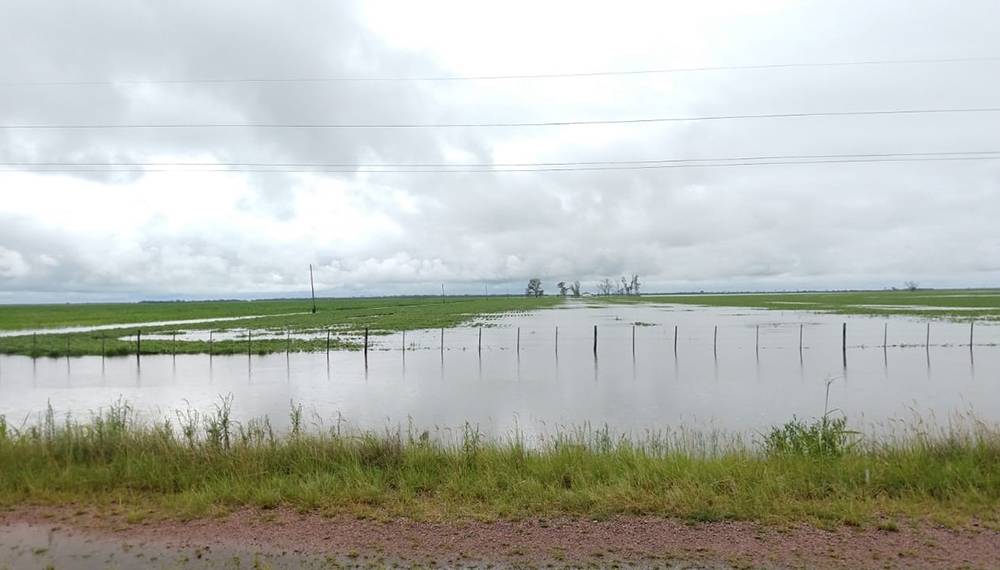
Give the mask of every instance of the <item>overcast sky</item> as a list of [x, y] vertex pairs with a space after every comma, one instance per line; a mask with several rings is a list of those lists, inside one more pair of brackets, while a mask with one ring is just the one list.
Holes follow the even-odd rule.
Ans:
[[[1000, 285], [1000, 159], [549, 172], [385, 173], [197, 172], [204, 167], [146, 167], [166, 172], [0, 172], [0, 302], [275, 296], [308, 292], [308, 264], [315, 264], [318, 291], [339, 295], [449, 292], [516, 291], [536, 275], [552, 290], [556, 281], [580, 279], [588, 290], [603, 277], [639, 272], [648, 291], [887, 287], [912, 279], [929, 286]], [[259, 123], [395, 124], [581, 121], [753, 114], [993, 107], [1000, 101], [1000, 59], [964, 62], [726, 70], [593, 77], [458, 81], [170, 82], [190, 79], [379, 78], [542, 74], [854, 61], [1000, 57], [1000, 2], [987, 1], [647, 2], [424, 2], [66, 1], [4, 0], [0, 10], [0, 125]], [[577, 126], [365, 129], [0, 129], [0, 163], [118, 163], [240, 163], [487, 164], [938, 152], [1000, 151], [1000, 112], [720, 120]]]

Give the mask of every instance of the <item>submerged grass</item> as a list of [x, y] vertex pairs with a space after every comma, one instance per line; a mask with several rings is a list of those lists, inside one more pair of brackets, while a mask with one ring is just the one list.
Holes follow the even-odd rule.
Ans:
[[[199, 517], [242, 506], [269, 508], [284, 506], [333, 514], [444, 520], [566, 516], [600, 518], [618, 514], [671, 516], [699, 522], [731, 519], [828, 524], [883, 524], [888, 517], [924, 518], [958, 524], [974, 519], [997, 525], [1000, 500], [1000, 429], [974, 422], [934, 431], [918, 424], [896, 436], [828, 448], [787, 443], [806, 436], [791, 429], [784, 444], [777, 446], [769, 435], [757, 443], [717, 434], [653, 432], [640, 437], [615, 436], [607, 429], [579, 428], [554, 434], [529, 445], [516, 433], [502, 440], [488, 439], [470, 425], [448, 439], [410, 428], [375, 433], [345, 430], [339, 422], [329, 429], [306, 429], [300, 406], [292, 406], [289, 431], [279, 435], [266, 418], [242, 423], [231, 420], [229, 401], [222, 401], [212, 414], [185, 412], [157, 421], [141, 421], [128, 404], [120, 402], [85, 421], [57, 420], [51, 409], [38, 424], [14, 429], [0, 418], [0, 505], [65, 504], [151, 509], [161, 516]], [[819, 431], [820, 440], [838, 441], [839, 424], [825, 422], [805, 427]]]
[[[0, 305], [0, 330], [19, 330], [42, 327], [95, 326], [101, 325], [214, 318], [257, 317], [232, 321], [149, 327], [142, 327], [142, 334], [168, 334], [176, 331], [247, 330], [272, 333], [268, 338], [255, 338], [251, 351], [261, 354], [286, 351], [318, 351], [326, 348], [325, 330], [332, 329], [331, 348], [359, 348], [357, 335], [367, 328], [375, 335], [404, 330], [450, 327], [481, 317], [554, 306], [562, 300], [555, 297], [452, 297], [406, 297], [351, 299], [317, 299], [317, 313], [312, 314], [309, 299], [246, 301], [180, 302], [76, 305]], [[136, 354], [135, 327], [124, 327], [111, 330], [62, 334], [28, 334], [0, 338], [0, 353], [45, 357], [96, 355], [119, 356]], [[245, 340], [196, 340], [142, 339], [142, 354], [239, 354], [248, 351]], [[315, 339], [293, 339], [287, 344], [284, 331], [320, 333]]]

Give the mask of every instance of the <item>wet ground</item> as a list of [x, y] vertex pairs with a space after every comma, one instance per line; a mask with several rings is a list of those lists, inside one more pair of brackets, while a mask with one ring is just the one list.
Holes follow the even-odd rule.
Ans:
[[939, 421], [970, 412], [983, 421], [1000, 422], [1000, 325], [990, 322], [975, 323], [971, 348], [969, 323], [915, 318], [848, 316], [803, 312], [665, 305], [571, 305], [504, 317], [453, 329], [413, 331], [375, 336], [367, 358], [360, 351], [224, 356], [188, 355], [105, 358], [93, 357], [55, 359], [0, 356], [0, 412], [14, 426], [35, 421], [48, 404], [79, 419], [122, 397], [144, 413], [172, 417], [176, 409], [212, 410], [223, 395], [232, 395], [234, 420], [267, 415], [280, 427], [287, 418], [290, 402], [302, 403], [310, 422], [328, 427], [339, 421], [363, 429], [412, 424], [444, 436], [468, 421], [490, 435], [506, 435], [516, 427], [529, 437], [587, 423], [633, 433], [674, 428], [753, 433], [795, 417], [816, 417], [824, 411], [825, 380], [833, 377], [829, 405], [844, 411], [855, 426], [891, 428], [895, 419], [912, 420], [914, 412]]
[[95, 568], [339, 568], [344, 567], [581, 568], [586, 567], [735, 568], [992, 568], [1000, 545], [1000, 532], [973, 526], [952, 530], [924, 523], [903, 522], [866, 527], [823, 530], [807, 526], [769, 526], [739, 522], [693, 524], [653, 517], [625, 517], [606, 520], [536, 519], [517, 521], [436, 523], [401, 520], [377, 521], [296, 513], [281, 509], [269, 511], [242, 510], [220, 518], [187, 522], [151, 520], [128, 525], [120, 514], [97, 516], [65, 509], [26, 508], [0, 514], [0, 568]]

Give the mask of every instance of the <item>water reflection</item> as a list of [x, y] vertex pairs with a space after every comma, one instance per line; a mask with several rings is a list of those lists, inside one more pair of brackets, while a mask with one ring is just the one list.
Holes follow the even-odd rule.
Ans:
[[[130, 357], [37, 358], [0, 357], [0, 414], [21, 418], [44, 409], [47, 402], [80, 418], [122, 396], [140, 409], [211, 408], [222, 394], [234, 394], [234, 420], [267, 413], [280, 426], [290, 399], [328, 419], [339, 413], [359, 425], [375, 428], [412, 417], [417, 425], [461, 426], [466, 420], [504, 432], [518, 414], [527, 425], [605, 424], [619, 430], [641, 430], [697, 421], [719, 429], [758, 430], [796, 415], [809, 417], [822, 406], [824, 378], [850, 375], [831, 404], [853, 417], [874, 421], [907, 415], [910, 407], [945, 417], [974, 403], [976, 414], [988, 421], [1000, 421], [1000, 392], [995, 385], [1000, 375], [1000, 327], [991, 323], [970, 324], [935, 321], [933, 353], [928, 324], [918, 319], [847, 318], [852, 343], [845, 348], [843, 316], [803, 313], [631, 305], [558, 309], [502, 317], [489, 326], [408, 332], [378, 337], [366, 355], [353, 351], [253, 355], [250, 334], [246, 356], [144, 355], [133, 362]], [[810, 346], [804, 346], [804, 327], [810, 326]], [[888, 347], [893, 347], [893, 365], [889, 366]], [[686, 342], [678, 342], [683, 327]]]

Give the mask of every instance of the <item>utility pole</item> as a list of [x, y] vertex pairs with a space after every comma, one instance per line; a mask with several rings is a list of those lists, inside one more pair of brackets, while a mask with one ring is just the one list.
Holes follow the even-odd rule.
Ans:
[[312, 314], [315, 314], [317, 310], [316, 307], [315, 292], [313, 274], [313, 267], [311, 263], [309, 265], [310, 277], [310, 281], [312, 300]]
[[444, 292], [445, 286], [443, 282], [441, 285], [441, 299], [443, 304], [445, 301], [445, 290]]

